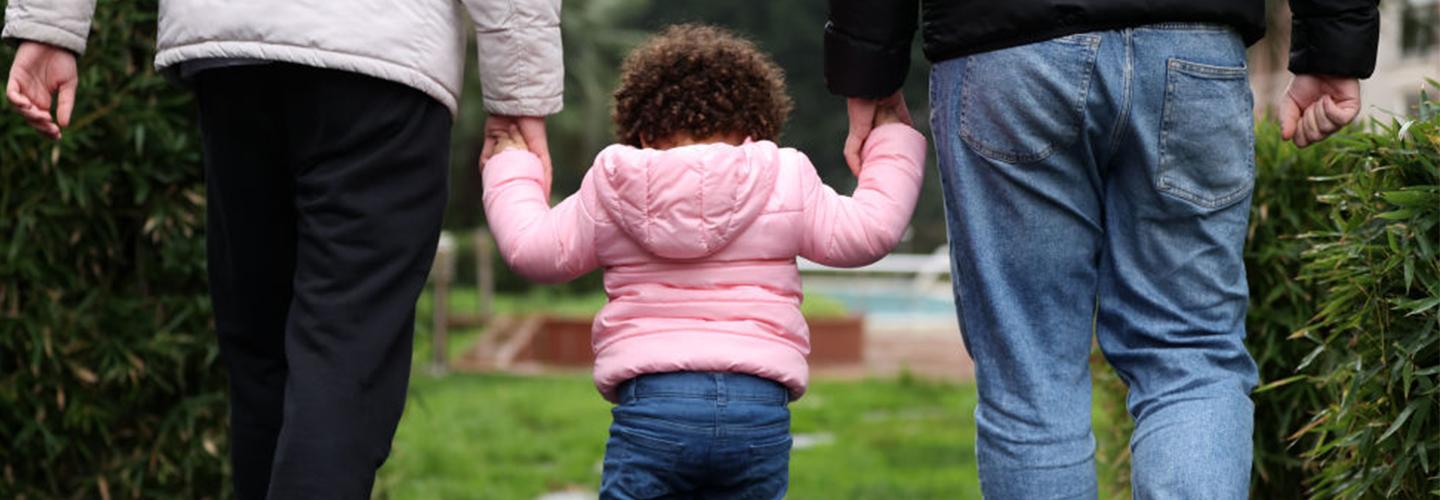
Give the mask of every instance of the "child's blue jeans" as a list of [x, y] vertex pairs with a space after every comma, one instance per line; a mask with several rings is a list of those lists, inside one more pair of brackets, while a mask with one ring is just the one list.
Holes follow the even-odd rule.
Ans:
[[606, 449], [600, 495], [602, 499], [690, 498], [721, 499], [781, 499], [787, 490], [789, 454], [791, 445], [788, 389], [775, 381], [744, 374], [712, 372], [677, 372], [642, 375], [619, 386], [620, 403], [613, 411], [613, 421]]
[[944, 61], [932, 67], [932, 120], [949, 225], [956, 297], [966, 344], [974, 361], [980, 401], [976, 410], [978, 467], [984, 496], [997, 499], [1096, 498], [1089, 373], [1093, 337], [1129, 388], [1127, 407], [1136, 424], [1131, 443], [1135, 498], [1245, 498], [1251, 473], [1253, 407], [1249, 394], [1257, 379], [1256, 367], [1243, 343], [1248, 290], [1242, 257], [1254, 174], [1252, 102], [1242, 37], [1226, 27], [1196, 24], [1165, 24], [1080, 34]]

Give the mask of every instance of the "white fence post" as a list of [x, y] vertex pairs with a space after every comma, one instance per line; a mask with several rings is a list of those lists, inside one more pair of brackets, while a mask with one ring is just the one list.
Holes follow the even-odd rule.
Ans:
[[449, 323], [448, 310], [449, 293], [455, 271], [455, 247], [453, 239], [448, 232], [442, 232], [439, 240], [434, 264], [432, 268], [432, 279], [434, 284], [432, 296], [433, 326], [431, 372], [437, 374], [444, 374], [448, 368], [448, 361], [446, 349]]
[[494, 288], [495, 290], [492, 245], [493, 240], [487, 229], [475, 229], [474, 243], [476, 258], [477, 312], [481, 321], [488, 323], [493, 312]]

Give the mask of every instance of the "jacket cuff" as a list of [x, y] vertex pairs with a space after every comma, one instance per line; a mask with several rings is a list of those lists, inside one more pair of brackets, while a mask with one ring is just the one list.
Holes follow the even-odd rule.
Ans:
[[1292, 73], [1342, 76], [1360, 78], [1367, 78], [1374, 72], [1379, 35], [1379, 11], [1372, 4], [1364, 8], [1341, 12], [1324, 17], [1295, 17], [1293, 21], [1289, 68]]
[[563, 106], [564, 66], [560, 28], [558, 24], [542, 24], [509, 27], [498, 31], [477, 31], [480, 76], [486, 109], [491, 113], [515, 116], [545, 116], [559, 112]]
[[563, 98], [559, 95], [548, 97], [504, 99], [484, 98], [484, 106], [487, 112], [491, 114], [510, 116], [546, 116], [555, 114], [563, 110]]
[[877, 99], [890, 96], [900, 89], [909, 70], [910, 54], [910, 44], [908, 38], [904, 43], [887, 46], [864, 40], [848, 35], [836, 28], [833, 23], [827, 23], [825, 30], [824, 61], [824, 71], [827, 87], [831, 93], [846, 97]]
[[10, 42], [27, 41], [40, 42], [70, 50], [78, 55], [83, 54], [86, 48], [86, 37], [57, 27], [29, 20], [11, 20], [5, 24], [3, 31], [0, 34], [0, 38]]

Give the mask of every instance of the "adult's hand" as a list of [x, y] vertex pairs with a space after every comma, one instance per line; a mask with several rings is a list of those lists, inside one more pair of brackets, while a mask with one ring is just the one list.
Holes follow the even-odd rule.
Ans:
[[847, 164], [854, 175], [859, 176], [861, 168], [861, 161], [860, 154], [865, 141], [873, 128], [877, 107], [884, 106], [898, 106], [899, 120], [907, 125], [913, 126], [913, 121], [904, 103], [903, 97], [898, 90], [895, 94], [879, 100], [858, 98], [847, 98], [847, 110], [849, 118], [849, 130], [843, 150]]
[[1298, 146], [1302, 148], [1322, 140], [1354, 120], [1361, 108], [1360, 87], [1358, 79], [1347, 77], [1315, 75], [1296, 75], [1289, 84], [1281, 103], [1280, 116], [1283, 138], [1294, 142]]
[[[61, 138], [61, 129], [68, 126], [73, 108], [78, 77], [75, 54], [65, 49], [40, 42], [25, 41], [19, 46], [10, 70], [6, 90], [7, 101], [25, 118], [27, 123], [41, 133], [54, 139]], [[54, 119], [51, 115], [52, 102], [56, 103]], [[58, 99], [54, 96], [58, 90]]]
[[[518, 130], [529, 150], [540, 158], [544, 169], [544, 177], [543, 188], [547, 199], [550, 192], [552, 173], [551, 159], [549, 154], [544, 117], [512, 116], [490, 114], [487, 118], [484, 128], [485, 136], [489, 137], [492, 132], [501, 133], [507, 133], [513, 128]], [[481, 159], [482, 164], [499, 152], [492, 141], [486, 140], [482, 148]]]

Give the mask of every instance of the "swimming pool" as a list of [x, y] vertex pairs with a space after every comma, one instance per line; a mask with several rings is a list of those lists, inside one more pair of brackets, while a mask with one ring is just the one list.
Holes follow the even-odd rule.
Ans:
[[866, 314], [868, 325], [881, 328], [932, 327], [954, 327], [956, 320], [953, 298], [948, 282], [938, 282], [917, 286], [913, 279], [900, 277], [868, 276], [808, 276], [804, 277], [806, 293], [826, 296], [843, 303], [849, 311]]

